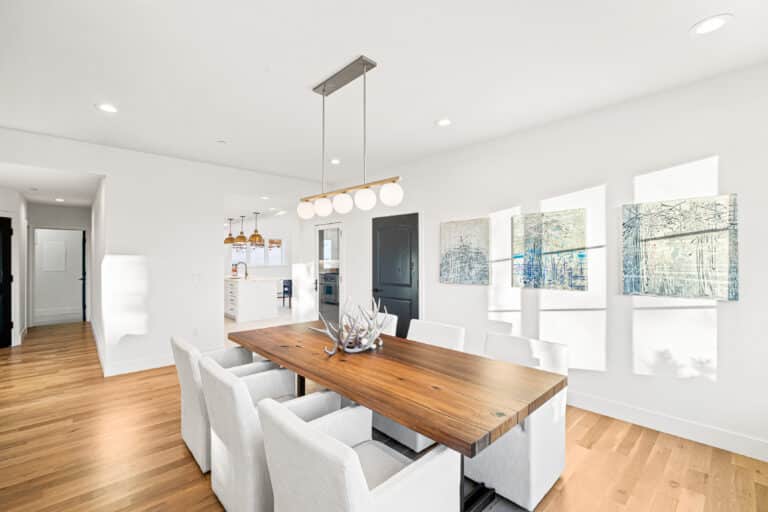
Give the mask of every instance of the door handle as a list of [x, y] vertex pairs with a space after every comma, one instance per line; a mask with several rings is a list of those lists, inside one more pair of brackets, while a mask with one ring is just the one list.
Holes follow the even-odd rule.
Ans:
[[378, 288], [374, 288], [371, 290], [375, 293], [381, 292], [382, 290]]

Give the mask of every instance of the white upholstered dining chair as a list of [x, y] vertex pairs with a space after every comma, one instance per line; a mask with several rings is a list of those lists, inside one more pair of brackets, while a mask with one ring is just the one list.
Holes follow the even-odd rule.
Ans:
[[465, 328], [463, 327], [437, 322], [418, 319], [411, 319], [407, 336], [408, 339], [446, 348], [459, 351], [463, 351], [465, 339]]
[[348, 407], [307, 423], [283, 405], [273, 400], [262, 400], [258, 406], [264, 434], [266, 454], [273, 487], [275, 512], [382, 512], [386, 511], [455, 512], [460, 511], [460, 454], [443, 446], [438, 447], [414, 462], [383, 444], [371, 440], [372, 419], [370, 410], [360, 406]]
[[184, 441], [202, 472], [207, 473], [210, 469], [210, 426], [201, 384], [198, 362], [202, 356], [210, 357], [232, 374], [238, 376], [248, 375], [275, 368], [274, 364], [264, 360], [255, 362], [251, 352], [239, 347], [229, 348], [203, 353], [197, 347], [182, 339], [173, 336], [171, 343], [173, 355], [181, 390], [181, 434]]
[[380, 321], [383, 317], [385, 322], [382, 331], [382, 333], [387, 335], [396, 336], [396, 333], [398, 321], [398, 316], [393, 314], [386, 313], [380, 312], [377, 318]]
[[[465, 333], [464, 327], [417, 319], [411, 319], [407, 336], [409, 340], [417, 341], [453, 350], [462, 351], [464, 347]], [[418, 453], [432, 445], [434, 441], [378, 413], [374, 413], [373, 424], [376, 429], [382, 432]]]
[[[565, 437], [566, 387], [524, 419], [522, 423], [516, 426], [473, 458], [465, 458], [465, 476], [492, 488], [500, 495], [528, 510], [533, 510], [557, 481], [565, 467]], [[565, 375], [568, 371], [568, 355], [567, 346], [557, 343], [500, 334], [488, 333], [485, 345], [485, 355], [492, 358]]]
[[335, 393], [326, 391], [295, 398], [295, 374], [287, 369], [276, 369], [240, 378], [235, 377], [210, 359], [204, 357], [200, 362], [200, 369], [207, 406], [211, 422], [212, 451], [211, 458], [211, 487], [227, 512], [273, 512], [272, 491], [264, 453], [262, 427], [256, 407], [258, 401], [265, 398], [275, 398], [282, 401], [293, 413], [306, 420], [311, 420], [341, 408], [341, 397]]

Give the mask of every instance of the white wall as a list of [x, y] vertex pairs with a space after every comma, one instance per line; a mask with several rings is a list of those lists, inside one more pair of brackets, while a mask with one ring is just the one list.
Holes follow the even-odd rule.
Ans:
[[91, 208], [87, 206], [71, 206], [55, 205], [36, 203], [28, 203], [28, 213], [29, 227], [34, 228], [69, 229], [82, 230], [90, 231], [91, 223]]
[[26, 201], [17, 191], [0, 188], [0, 216], [11, 218], [13, 233], [11, 240], [11, 272], [14, 277], [11, 289], [11, 304], [14, 326], [12, 330], [12, 346], [20, 344], [27, 325], [25, 304], [26, 298], [27, 249], [26, 251], [27, 209]]
[[105, 253], [106, 234], [105, 217], [105, 180], [101, 180], [91, 207], [90, 258], [92, 262], [90, 278], [92, 292], [91, 297], [90, 317], [94, 336], [102, 369], [106, 371], [107, 365], [105, 339], [102, 315], [102, 294], [101, 290], [102, 280], [102, 273], [101, 266]]
[[[31, 312], [35, 301], [35, 270], [34, 229], [50, 229], [82, 230], [86, 231], [86, 307], [87, 319], [91, 321], [91, 315], [93, 288], [90, 278], [93, 271], [91, 249], [91, 208], [86, 206], [67, 206], [36, 203], [27, 203], [29, 234], [28, 249], [30, 270], [29, 275], [29, 299], [27, 303]], [[50, 323], [48, 320], [41, 323]]]
[[[420, 216], [422, 318], [466, 325], [468, 350], [479, 351], [486, 331], [506, 328], [487, 319], [488, 289], [482, 286], [443, 285], [438, 282], [439, 224], [445, 221], [478, 217], [516, 206], [533, 212], [541, 200], [605, 184], [607, 213], [607, 280], [606, 369], [597, 371], [572, 370], [569, 379], [569, 398], [572, 404], [763, 459], [768, 461], [768, 394], [764, 393], [768, 360], [768, 294], [768, 268], [765, 264], [768, 175], [768, 146], [765, 142], [765, 126], [768, 108], [768, 64], [673, 90], [395, 168], [378, 171], [376, 178], [402, 174], [406, 200], [397, 209], [378, 206], [368, 215], [357, 210], [343, 218], [345, 295], [361, 303], [371, 295], [371, 217], [418, 212]], [[619, 238], [621, 205], [633, 202], [633, 176], [712, 155], [720, 155], [719, 192], [738, 192], [741, 294], [739, 303], [718, 303], [717, 342], [718, 360], [717, 379], [684, 379], [667, 376], [638, 375], [633, 372], [633, 300], [618, 293], [620, 279]], [[523, 334], [538, 336], [538, 290], [523, 290]], [[314, 260], [314, 226], [319, 220], [304, 221], [300, 260]], [[449, 129], [462, 130], [460, 119]]]
[[29, 293], [28, 278], [29, 273], [28, 266], [28, 204], [24, 198], [20, 196], [19, 200], [18, 229], [18, 239], [17, 243], [18, 251], [18, 288], [19, 290], [17, 303], [18, 315], [18, 334], [17, 344], [21, 343], [29, 325], [28, 316], [28, 297]]
[[[103, 347], [101, 354], [103, 371], [109, 375], [171, 364], [172, 358], [169, 341], [171, 335], [183, 336], [204, 349], [219, 347], [223, 344], [224, 323], [222, 293], [222, 220], [234, 205], [256, 204], [260, 195], [295, 197], [315, 191], [317, 186], [309, 182], [202, 163], [113, 148], [13, 130], [0, 129], [0, 161], [77, 172], [85, 172], [104, 175], [100, 209], [94, 207], [93, 218], [102, 217], [98, 224], [94, 219], [94, 232], [102, 231], [104, 235], [103, 254], [143, 255], [147, 257], [149, 269], [149, 330], [147, 335], [125, 337], [117, 344]], [[95, 249], [94, 266], [100, 265], [101, 249]], [[98, 321], [94, 318], [94, 332], [98, 338]]]

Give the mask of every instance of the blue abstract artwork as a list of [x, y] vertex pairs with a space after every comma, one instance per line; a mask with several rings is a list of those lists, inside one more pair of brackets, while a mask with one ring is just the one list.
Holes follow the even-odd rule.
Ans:
[[440, 283], [451, 284], [489, 285], [489, 277], [490, 226], [487, 218], [442, 223], [440, 229]]
[[586, 209], [573, 209], [559, 211], [529, 214], [522, 216], [515, 216], [512, 220], [513, 287], [520, 287], [586, 291], [588, 287], [587, 271], [586, 224]]
[[739, 298], [737, 201], [735, 193], [716, 197], [675, 200], [627, 205], [623, 206], [623, 293], [629, 295], [645, 295], [687, 298], [705, 298], [734, 301]]

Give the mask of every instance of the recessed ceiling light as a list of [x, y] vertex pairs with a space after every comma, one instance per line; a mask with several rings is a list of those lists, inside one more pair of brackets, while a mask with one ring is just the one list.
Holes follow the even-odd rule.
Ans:
[[720, 29], [733, 17], [733, 13], [722, 13], [716, 15], [710, 16], [698, 22], [691, 27], [691, 33], [695, 36], [705, 35], [716, 31]]
[[281, 216], [286, 214], [286, 212], [285, 210], [281, 210], [277, 212], [276, 211], [275, 216]]
[[268, 200], [271, 198], [268, 196], [261, 196], [260, 198], [263, 200]]
[[110, 114], [114, 114], [118, 112], [118, 110], [116, 106], [110, 103], [100, 103], [95, 106], [101, 111]]
[[444, 118], [436, 121], [435, 120], [435, 125], [439, 127], [446, 127], [451, 125], [452, 123], [451, 119]]
[[331, 164], [334, 165], [340, 165], [341, 161], [340, 159], [336, 158], [332, 158], [330, 161]]
[[58, 202], [64, 202], [64, 199], [62, 198], [55, 198], [55, 201]]
[[272, 211], [274, 211], [278, 208], [272, 207], [271, 207], [267, 210]]

